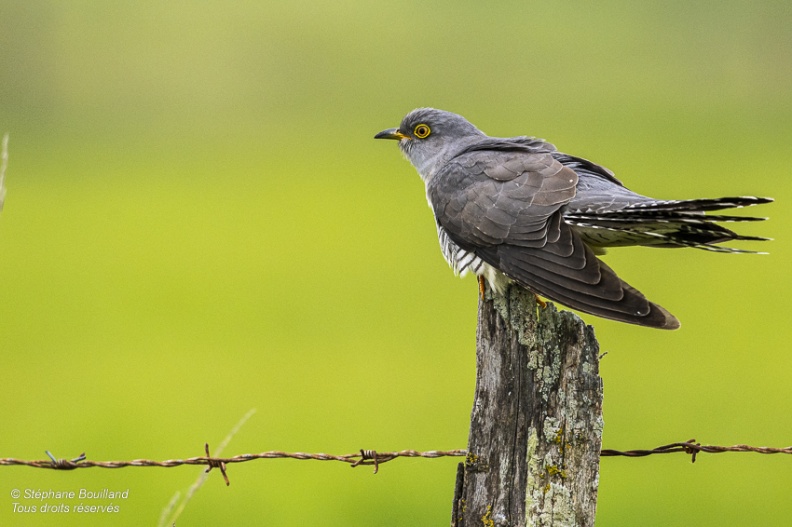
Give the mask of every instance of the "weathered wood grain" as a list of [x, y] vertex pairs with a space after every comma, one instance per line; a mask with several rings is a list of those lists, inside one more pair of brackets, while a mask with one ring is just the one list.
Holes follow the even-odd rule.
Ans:
[[479, 305], [477, 340], [477, 378], [466, 462], [459, 467], [453, 509], [452, 525], [460, 527], [486, 526], [588, 526], [594, 524], [602, 427], [602, 384], [598, 372], [599, 348], [592, 328], [571, 312], [558, 312], [552, 303], [540, 308], [533, 294], [513, 285], [501, 297], [489, 291]]

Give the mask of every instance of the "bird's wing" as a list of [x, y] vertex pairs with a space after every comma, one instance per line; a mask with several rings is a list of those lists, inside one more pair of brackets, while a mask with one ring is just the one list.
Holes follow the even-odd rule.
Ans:
[[586, 159], [569, 155], [561, 152], [553, 152], [553, 157], [565, 165], [575, 170], [580, 175], [590, 178], [600, 179], [604, 181], [610, 182], [623, 187], [622, 182], [616, 178], [614, 173], [605, 167], [596, 164]]
[[548, 239], [555, 240], [559, 237], [560, 221], [549, 221], [575, 195], [578, 178], [574, 171], [566, 168], [549, 154], [501, 151], [470, 151], [454, 158], [430, 180], [428, 191], [438, 220], [443, 228], [459, 239], [459, 246], [476, 248], [507, 243], [529, 247], [544, 247]]
[[474, 254], [513, 280], [537, 293], [576, 309], [604, 317], [642, 325], [671, 329], [679, 326], [678, 321], [663, 308], [650, 302], [639, 292], [624, 282], [608, 267], [598, 259], [591, 250], [562, 218], [561, 208], [575, 196], [578, 174], [550, 154], [500, 148], [493, 150], [476, 148], [468, 150], [452, 159], [429, 181], [428, 192], [438, 223], [458, 246]]

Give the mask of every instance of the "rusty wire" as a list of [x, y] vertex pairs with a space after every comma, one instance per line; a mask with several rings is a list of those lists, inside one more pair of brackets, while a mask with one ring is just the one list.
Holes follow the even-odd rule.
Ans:
[[375, 474], [381, 464], [402, 457], [437, 458], [451, 456], [466, 456], [466, 450], [435, 450], [427, 451], [405, 450], [389, 452], [380, 452], [362, 449], [358, 453], [339, 455], [320, 453], [270, 451], [254, 454], [244, 454], [226, 458], [214, 457], [209, 456], [208, 444], [205, 445], [206, 456], [159, 461], [146, 459], [139, 459], [124, 461], [95, 461], [87, 459], [84, 453], [73, 459], [57, 459], [47, 452], [51, 459], [46, 460], [26, 460], [10, 458], [0, 458], [0, 465], [18, 465], [49, 469], [66, 470], [94, 467], [106, 468], [143, 467], [173, 467], [185, 465], [207, 465], [209, 470], [219, 467], [228, 485], [226, 470], [228, 464], [245, 462], [260, 459], [273, 459], [282, 458], [304, 460], [337, 461], [347, 463], [354, 467], [362, 465], [373, 465]]
[[691, 462], [695, 462], [697, 454], [702, 453], [747, 452], [752, 452], [762, 454], [792, 454], [792, 446], [780, 448], [768, 447], [756, 447], [742, 444], [730, 446], [726, 446], [704, 445], [697, 443], [695, 439], [691, 439], [685, 442], [673, 443], [665, 445], [649, 450], [633, 450], [623, 451], [603, 449], [600, 454], [603, 457], [610, 456], [643, 457], [651, 455], [660, 454], [677, 453], [681, 452], [691, 456]]
[[[173, 467], [185, 465], [207, 465], [207, 472], [213, 468], [219, 468], [228, 486], [227, 465], [261, 459], [292, 459], [303, 460], [336, 461], [347, 463], [354, 468], [361, 465], [369, 465], [374, 467], [374, 473], [378, 472], [380, 464], [402, 457], [421, 458], [464, 457], [468, 453], [465, 449], [420, 451], [406, 450], [387, 452], [361, 449], [358, 453], [339, 455], [316, 453], [270, 451], [253, 454], [245, 454], [223, 458], [210, 456], [208, 443], [205, 447], [206, 456], [159, 461], [146, 459], [139, 459], [124, 461], [95, 461], [87, 459], [84, 453], [73, 459], [57, 459], [48, 452], [49, 460], [26, 460], [11, 458], [0, 458], [0, 465], [10, 466], [17, 465], [60, 470], [95, 467], [105, 468], [144, 467]], [[693, 463], [699, 453], [750, 452], [762, 454], [792, 454], [792, 446], [780, 448], [768, 447], [756, 447], [742, 444], [730, 446], [703, 445], [692, 439], [685, 442], [672, 443], [648, 450], [632, 450], [622, 451], [607, 449], [601, 450], [601, 457], [623, 456], [628, 457], [643, 457], [660, 454], [683, 453], [690, 455]]]

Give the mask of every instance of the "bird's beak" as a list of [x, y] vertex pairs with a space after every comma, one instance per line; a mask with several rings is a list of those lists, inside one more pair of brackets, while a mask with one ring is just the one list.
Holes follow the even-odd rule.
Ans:
[[378, 133], [373, 137], [376, 139], [390, 139], [395, 140], [410, 139], [410, 137], [401, 132], [398, 128], [391, 128]]

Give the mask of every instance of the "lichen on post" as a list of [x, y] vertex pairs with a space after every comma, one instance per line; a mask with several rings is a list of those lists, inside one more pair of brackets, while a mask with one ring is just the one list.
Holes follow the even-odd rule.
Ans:
[[552, 303], [541, 308], [532, 292], [511, 285], [501, 297], [489, 290], [479, 304], [477, 339], [477, 379], [466, 461], [459, 466], [451, 525], [472, 527], [485, 524], [495, 526], [585, 526], [594, 524], [602, 427], [602, 384], [598, 372], [599, 348], [592, 328], [571, 312], [558, 312]]

